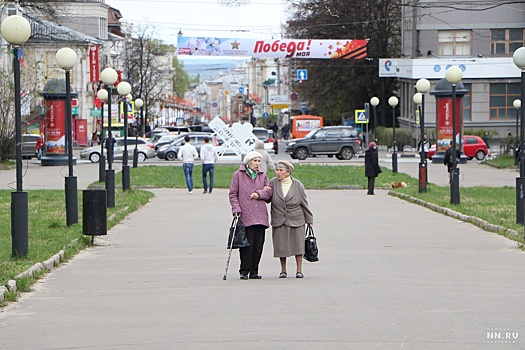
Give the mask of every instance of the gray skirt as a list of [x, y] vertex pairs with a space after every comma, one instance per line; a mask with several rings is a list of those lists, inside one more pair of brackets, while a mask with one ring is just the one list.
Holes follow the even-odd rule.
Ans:
[[305, 226], [295, 227], [290, 227], [283, 225], [278, 227], [272, 227], [272, 233], [274, 252], [274, 257], [288, 257], [298, 255], [303, 255], [305, 251]]

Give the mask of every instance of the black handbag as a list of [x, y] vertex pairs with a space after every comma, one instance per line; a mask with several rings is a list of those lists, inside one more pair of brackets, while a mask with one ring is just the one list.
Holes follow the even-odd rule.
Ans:
[[244, 225], [239, 217], [234, 217], [231, 224], [228, 239], [228, 244], [227, 249], [234, 249], [245, 248], [251, 246], [247, 238]]
[[316, 238], [314, 235], [313, 229], [311, 226], [307, 226], [305, 236], [305, 250], [304, 259], [310, 262], [315, 262], [319, 261], [318, 254], [318, 248]]

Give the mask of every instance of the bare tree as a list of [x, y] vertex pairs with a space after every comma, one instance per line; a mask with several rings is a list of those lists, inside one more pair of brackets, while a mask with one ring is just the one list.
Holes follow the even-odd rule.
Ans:
[[[70, 5], [79, 0], [19, 0], [18, 3], [23, 9], [25, 11], [39, 16], [47, 20], [52, 21], [57, 21], [59, 18], [67, 15], [70, 9]], [[8, 1], [3, 1], [3, 3], [8, 3]]]
[[144, 111], [145, 115], [149, 120], [153, 117], [159, 102], [161, 95], [172, 90], [173, 82], [173, 73], [172, 58], [175, 48], [171, 45], [164, 44], [162, 41], [154, 38], [154, 29], [150, 27], [138, 27], [133, 33], [131, 38], [128, 42], [127, 54], [125, 56], [125, 75], [132, 86], [132, 95], [136, 98], [141, 97], [144, 102]]
[[[12, 52], [9, 52], [10, 48], [9, 46], [4, 53], [10, 56], [9, 64], [4, 70], [0, 72], [0, 161], [14, 158], [15, 148], [15, 116], [14, 96], [15, 92], [13, 68], [12, 63]], [[35, 109], [35, 104], [30, 102], [35, 100], [37, 80], [35, 73], [37, 63], [28, 58], [21, 66], [20, 84], [21, 88], [22, 102], [23, 111], [22, 116], [22, 125], [26, 124], [41, 113]]]

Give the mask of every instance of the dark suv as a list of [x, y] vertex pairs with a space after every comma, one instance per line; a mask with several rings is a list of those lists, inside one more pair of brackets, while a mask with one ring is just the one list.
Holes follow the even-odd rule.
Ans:
[[360, 150], [360, 141], [355, 128], [350, 126], [333, 126], [331, 127], [325, 127], [313, 130], [303, 138], [294, 140], [287, 142], [285, 152], [290, 154], [293, 159], [305, 160], [308, 156], [322, 155], [335, 156], [340, 160], [348, 160], [352, 159], [356, 151]]

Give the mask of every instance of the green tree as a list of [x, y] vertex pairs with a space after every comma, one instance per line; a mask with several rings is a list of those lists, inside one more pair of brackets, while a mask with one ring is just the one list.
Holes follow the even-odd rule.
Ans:
[[176, 49], [171, 45], [167, 45], [160, 40], [154, 38], [154, 29], [151, 27], [137, 27], [134, 31], [126, 49], [128, 53], [125, 57], [125, 73], [132, 86], [132, 95], [136, 98], [141, 97], [144, 102], [144, 112], [149, 121], [153, 116], [161, 96], [171, 89], [173, 70], [171, 57]]
[[173, 81], [173, 90], [175, 94], [180, 98], [184, 98], [185, 93], [189, 88], [193, 82], [192, 80], [184, 69], [184, 64], [177, 59], [176, 55], [173, 59], [173, 66], [175, 73]]
[[[308, 80], [293, 86], [294, 91], [299, 92], [302, 98], [309, 101], [314, 113], [324, 116], [327, 124], [339, 124], [343, 115], [353, 115], [353, 110], [363, 108], [363, 104], [369, 101], [372, 96], [379, 96], [382, 106], [386, 106], [387, 97], [396, 87], [395, 79], [379, 79], [378, 74], [378, 59], [384, 57], [398, 57], [400, 50], [401, 3], [397, 0], [356, 0], [352, 1], [334, 0], [306, 0], [299, 2], [292, 0], [287, 0], [293, 15], [288, 22], [287, 36], [291, 38], [312, 39], [368, 39], [367, 58], [358, 60], [334, 59], [292, 59], [291, 67], [299, 67], [308, 69]], [[385, 108], [379, 108], [381, 115], [379, 125], [385, 125]]]

